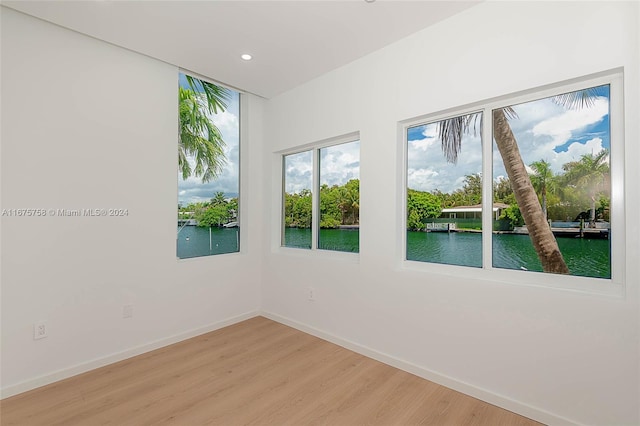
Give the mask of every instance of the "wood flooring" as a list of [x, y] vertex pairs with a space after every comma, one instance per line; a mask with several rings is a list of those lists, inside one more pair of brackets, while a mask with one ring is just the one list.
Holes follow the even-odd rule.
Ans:
[[291, 425], [538, 425], [536, 422], [444, 387], [263, 317], [258, 317], [0, 401], [0, 422], [3, 426], [74, 425]]

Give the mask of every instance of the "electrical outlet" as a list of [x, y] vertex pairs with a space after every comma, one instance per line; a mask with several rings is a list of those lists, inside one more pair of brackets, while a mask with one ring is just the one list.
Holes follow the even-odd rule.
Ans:
[[124, 305], [122, 309], [122, 318], [124, 319], [128, 318], [132, 318], [133, 314], [133, 305]]
[[48, 325], [45, 321], [42, 321], [34, 323], [34, 327], [33, 332], [34, 332], [33, 339], [36, 340], [48, 337]]
[[316, 297], [316, 293], [314, 288], [310, 287], [308, 289], [308, 300], [311, 301], [315, 301]]

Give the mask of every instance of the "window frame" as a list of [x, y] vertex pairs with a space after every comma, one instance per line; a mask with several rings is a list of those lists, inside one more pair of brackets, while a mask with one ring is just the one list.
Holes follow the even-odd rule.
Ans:
[[[624, 76], [621, 68], [523, 91], [405, 120], [398, 123], [401, 159], [400, 200], [402, 218], [399, 229], [400, 263], [401, 269], [415, 270], [500, 283], [541, 287], [620, 297], [624, 295], [626, 230], [624, 194], [624, 92], [623, 84]], [[611, 278], [598, 278], [506, 269], [493, 267], [492, 238], [492, 214], [485, 214], [493, 208], [493, 131], [491, 121], [485, 118], [490, 117], [494, 109], [533, 101], [564, 93], [607, 84], [610, 86], [609, 120], [610, 124], [610, 158], [611, 190], [610, 221], [613, 225], [610, 230], [611, 252]], [[408, 128], [475, 112], [483, 112], [484, 119], [480, 131], [482, 138], [482, 239], [483, 259], [481, 268], [407, 260], [407, 241], [406, 230], [407, 220]]]
[[[318, 239], [320, 219], [320, 150], [326, 148], [358, 141], [361, 142], [359, 130], [347, 134], [311, 143], [280, 151], [275, 153], [278, 159], [280, 183], [280, 196], [278, 222], [279, 231], [277, 234], [279, 237], [274, 249], [294, 253], [314, 253], [315, 256], [321, 253], [326, 256], [333, 257], [352, 257], [359, 258], [360, 251], [354, 252], [324, 249], [318, 247]], [[285, 164], [285, 156], [299, 154], [308, 151], [312, 152], [312, 228], [311, 248], [309, 249], [284, 245], [285, 234], [284, 217], [285, 205], [284, 201], [285, 193], [285, 179], [286, 175]]]
[[[243, 190], [243, 181], [248, 178], [245, 175], [248, 171], [244, 164], [249, 160], [244, 158], [243, 154], [246, 150], [248, 127], [247, 120], [242, 117], [246, 117], [248, 110], [248, 103], [246, 97], [246, 92], [229, 85], [224, 84], [202, 75], [179, 67], [178, 72], [178, 79], [180, 74], [188, 75], [197, 79], [226, 88], [238, 94], [238, 198], [238, 209], [236, 213], [236, 217], [238, 224], [238, 251], [180, 258], [176, 253], [175, 258], [177, 263], [206, 261], [206, 259], [216, 259], [222, 257], [246, 254], [248, 245], [248, 232], [242, 232], [244, 222], [242, 215], [243, 205], [247, 205], [246, 194], [248, 192]], [[175, 198], [178, 199], [180, 187], [178, 178], [175, 182], [176, 194]], [[180, 214], [176, 212], [176, 220]], [[175, 246], [177, 248], [177, 236]]]

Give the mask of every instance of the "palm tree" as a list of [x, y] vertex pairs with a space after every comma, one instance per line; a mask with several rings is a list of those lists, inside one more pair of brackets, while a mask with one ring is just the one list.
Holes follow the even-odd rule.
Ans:
[[586, 154], [582, 156], [580, 160], [567, 163], [563, 165], [564, 175], [567, 183], [586, 190], [591, 201], [590, 212], [590, 223], [594, 224], [596, 216], [596, 196], [602, 191], [609, 176], [609, 154], [608, 150], [604, 149], [596, 154]]
[[531, 169], [535, 172], [530, 177], [533, 185], [536, 190], [540, 194], [542, 211], [545, 219], [548, 219], [547, 208], [547, 192], [549, 191], [553, 192], [554, 188], [554, 175], [550, 165], [546, 160], [539, 160], [530, 164]]
[[348, 206], [351, 213], [351, 224], [359, 224], [359, 179], [352, 179], [347, 182], [344, 186], [345, 190], [347, 191], [347, 195], [350, 203]]
[[[508, 117], [516, 118], [515, 111], [510, 107], [493, 110], [493, 135], [501, 156], [517, 202], [528, 230], [532, 243], [545, 272], [568, 274], [569, 270], [559, 249], [555, 238], [547, 222], [536, 193], [521, 156], [516, 139], [508, 122]], [[480, 114], [471, 114], [441, 121], [439, 127], [439, 134], [445, 158], [451, 163], [455, 164], [461, 148], [462, 134], [467, 132], [473, 126], [475, 132], [475, 124], [479, 118]], [[554, 102], [568, 108], [579, 108], [592, 105], [596, 98], [600, 93], [600, 88], [596, 87], [560, 95], [553, 98]]]
[[559, 249], [555, 238], [548, 224], [539, 201], [524, 164], [514, 135], [508, 122], [504, 109], [495, 109], [493, 113], [493, 120], [494, 138], [512, 186], [515, 198], [527, 228], [532, 243], [545, 272], [568, 274], [569, 270]]
[[211, 205], [220, 205], [227, 204], [227, 202], [225, 198], [224, 192], [220, 191], [219, 191], [215, 193], [214, 198], [211, 199]]
[[[179, 165], [183, 178], [188, 178], [192, 173], [197, 177], [202, 176], [203, 184], [217, 177], [226, 161], [223, 149], [225, 144], [219, 130], [210, 120], [206, 114], [215, 114], [225, 111], [231, 98], [231, 91], [224, 87], [204, 81], [189, 75], [183, 74], [189, 88], [180, 88], [179, 101], [180, 117]], [[188, 157], [193, 157], [196, 164], [195, 170], [191, 169]]]
[[231, 91], [224, 87], [198, 79], [192, 76], [184, 74], [185, 78], [190, 89], [197, 93], [204, 93], [207, 102], [206, 104], [209, 112], [214, 114], [225, 111], [227, 107], [227, 103], [231, 98]]
[[352, 210], [353, 200], [349, 190], [344, 186], [337, 188], [337, 201], [341, 214], [341, 225], [346, 225], [347, 214]]
[[[193, 174], [202, 178], [202, 183], [207, 182], [219, 176], [226, 161], [224, 150], [225, 143], [219, 130], [211, 121], [205, 113], [203, 102], [196, 92], [190, 89], [179, 88], [179, 117], [180, 127], [178, 149], [178, 164], [184, 180]], [[196, 165], [193, 169], [189, 161], [191, 157]]]

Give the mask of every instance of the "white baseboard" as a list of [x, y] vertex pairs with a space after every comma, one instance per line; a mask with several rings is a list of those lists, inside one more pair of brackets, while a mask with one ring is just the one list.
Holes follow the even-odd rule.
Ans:
[[323, 331], [288, 318], [272, 313], [263, 311], [260, 315], [275, 321], [328, 341], [358, 353], [402, 370], [491, 404], [548, 425], [570, 425], [574, 426], [580, 424], [568, 419], [499, 394], [484, 389], [397, 358], [357, 343]]
[[261, 315], [275, 321], [328, 341], [363, 355], [473, 397], [548, 425], [578, 425], [578, 423], [546, 411], [436, 372], [357, 343], [296, 321], [270, 312], [252, 311], [205, 326], [103, 357], [60, 370], [1, 389], [0, 394], [2, 399], [21, 393], [101, 367], [117, 362], [197, 336]]
[[0, 390], [0, 394], [2, 399], [62, 380], [85, 372], [111, 364], [157, 349], [203, 334], [249, 319], [260, 315], [260, 311], [253, 311], [247, 313], [225, 319], [212, 324], [194, 329], [116, 353], [66, 368], [13, 385], [8, 386]]

